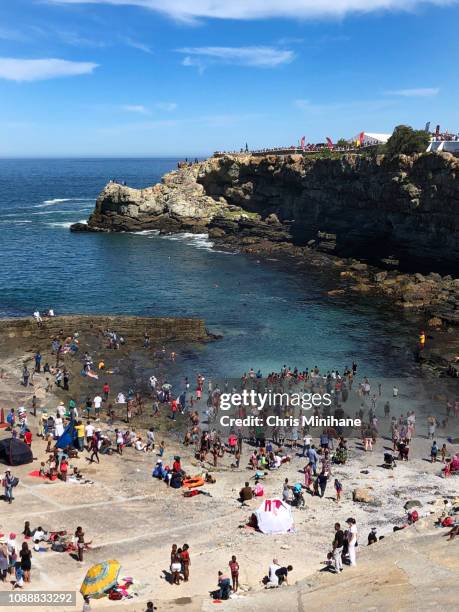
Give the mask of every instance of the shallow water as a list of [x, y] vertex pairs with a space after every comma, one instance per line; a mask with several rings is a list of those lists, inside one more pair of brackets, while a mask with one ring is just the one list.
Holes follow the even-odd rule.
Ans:
[[177, 160], [169, 159], [132, 160], [97, 159], [63, 160], [0, 160], [0, 316], [22, 316], [51, 307], [58, 313], [118, 313], [160, 316], [202, 316], [211, 330], [223, 334], [224, 339], [198, 347], [191, 347], [179, 357], [189, 376], [198, 371], [217, 376], [236, 376], [252, 367], [268, 371], [286, 364], [301, 367], [341, 368], [356, 358], [367, 375], [390, 376], [413, 371], [409, 346], [415, 338], [414, 330], [399, 315], [363, 298], [330, 298], [323, 294], [330, 281], [318, 271], [303, 273], [294, 265], [258, 261], [249, 257], [215, 251], [206, 236], [186, 234], [162, 238], [154, 232], [140, 232], [136, 234], [71, 234], [68, 229], [71, 223], [88, 218], [101, 188], [113, 178], [138, 188], [156, 182], [163, 173], [175, 167]]

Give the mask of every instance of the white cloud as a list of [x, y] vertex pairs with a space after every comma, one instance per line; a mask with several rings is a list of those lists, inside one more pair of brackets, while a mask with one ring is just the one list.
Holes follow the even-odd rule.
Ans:
[[0, 57], [0, 79], [12, 80], [17, 82], [42, 80], [65, 76], [72, 76], [92, 73], [98, 64], [90, 62], [77, 62], [53, 58], [39, 59], [21, 59]]
[[392, 107], [396, 104], [394, 100], [386, 99], [364, 99], [341, 101], [318, 103], [314, 103], [307, 99], [297, 99], [292, 102], [294, 106], [309, 115], [316, 115], [349, 114], [353, 116], [362, 114], [366, 112], [377, 113]]
[[430, 97], [435, 96], [439, 94], [440, 90], [439, 88], [431, 88], [412, 88], [396, 90], [386, 91], [386, 95], [400, 96], [405, 97]]
[[56, 3], [69, 4], [85, 3], [96, 4], [128, 5], [141, 7], [159, 12], [178, 20], [192, 23], [200, 18], [233, 19], [245, 20], [269, 18], [293, 18], [342, 17], [350, 13], [367, 13], [382, 10], [407, 11], [414, 10], [418, 5], [432, 4], [438, 6], [444, 6], [456, 4], [459, 0], [49, 0]]
[[269, 68], [278, 66], [282, 64], [291, 62], [295, 56], [292, 50], [281, 49], [265, 46], [252, 46], [250, 47], [188, 47], [176, 50], [186, 55], [183, 61], [183, 65], [194, 66], [203, 69], [207, 64], [216, 62], [230, 64], [234, 64], [257, 67]]
[[80, 35], [78, 32], [62, 30], [56, 30], [55, 35], [64, 43], [73, 46], [79, 47], [102, 48], [106, 47], [108, 45], [104, 41], [88, 38]]
[[122, 105], [121, 108], [123, 111], [141, 114], [149, 114], [150, 111], [143, 105], [137, 105], [139, 104], [135, 105]]
[[161, 110], [169, 112], [176, 110], [178, 105], [174, 102], [159, 102], [154, 105], [160, 110]]
[[21, 32], [17, 30], [1, 27], [0, 28], [0, 40], [14, 41], [23, 42], [27, 40], [27, 37]]
[[120, 37], [120, 39], [125, 45], [130, 47], [144, 52], [149, 54], [153, 54], [153, 52], [152, 48], [148, 45], [142, 42], [132, 38], [128, 36], [124, 36]]

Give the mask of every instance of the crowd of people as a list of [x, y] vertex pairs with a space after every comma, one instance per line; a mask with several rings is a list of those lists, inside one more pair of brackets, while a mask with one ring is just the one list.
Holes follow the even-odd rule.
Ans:
[[[349, 443], [340, 427], [325, 427], [313, 433], [308, 426], [286, 426], [234, 428], [223, 432], [217, 423], [221, 393], [231, 390], [229, 381], [217, 383], [197, 373], [194, 384], [186, 377], [177, 385], [155, 372], [137, 388], [112, 389], [104, 360], [81, 351], [79, 333], [65, 335], [63, 331], [51, 341], [50, 351], [57, 361], [51, 367], [38, 349], [34, 355], [33, 374], [55, 377], [52, 389], [67, 396], [53, 411], [43, 407], [37, 415], [39, 402], [34, 394], [30, 413], [36, 418], [37, 435], [46, 442], [45, 459], [41, 461], [38, 476], [52, 480], [85, 479], [80, 468], [70, 466], [70, 460], [85, 456], [89, 463], [99, 463], [101, 456], [122, 455], [127, 447], [135, 453], [149, 453], [157, 456], [152, 475], [174, 489], [183, 489], [185, 496], [206, 492], [199, 489], [202, 485], [216, 482], [211, 470], [218, 470], [221, 463], [232, 470], [249, 469], [255, 481], [246, 480], [237, 497], [243, 506], [253, 499], [266, 497], [266, 477], [280, 470], [287, 472], [278, 497], [292, 508], [306, 508], [304, 492], [324, 500], [328, 483], [333, 482], [333, 498], [340, 505], [344, 486], [334, 471], [335, 467], [343, 468], [349, 460]], [[361, 418], [362, 424], [354, 446], [363, 452], [372, 452], [381, 433], [380, 415], [376, 408], [382, 406], [382, 385], [373, 386], [367, 377], [357, 378], [358, 366], [354, 361], [350, 367], [323, 372], [316, 366], [304, 369], [284, 367], [278, 372], [271, 372], [266, 376], [252, 368], [243, 374], [232, 390], [249, 389], [260, 391], [330, 393], [333, 401], [329, 407], [313, 408], [316, 415], [341, 415], [352, 392], [360, 399], [361, 405], [355, 416]], [[415, 410], [395, 417], [393, 406], [400, 408], [399, 389], [394, 385], [391, 402], [385, 401], [383, 408], [385, 426], [391, 433], [394, 455], [390, 468], [396, 461], [409, 461], [410, 444], [417, 427]], [[197, 475], [189, 474], [178, 454], [169, 463], [165, 458], [165, 441], [156, 442], [157, 427], [150, 426], [143, 433], [144, 418], [152, 423], [161, 415], [185, 427], [183, 446], [191, 451], [204, 470]], [[331, 549], [327, 554], [326, 567], [339, 574], [344, 564], [355, 565], [358, 539], [356, 520], [348, 517], [345, 529], [337, 521]], [[437, 446], [436, 435], [440, 424], [434, 415], [427, 418], [427, 437], [431, 440], [430, 461], [442, 463], [442, 475], [449, 476], [459, 470], [459, 456], [445, 443]], [[31, 537], [35, 547], [42, 531], [40, 527], [33, 532], [25, 529], [24, 554], [15, 559], [11, 570], [14, 554], [8, 552], [9, 541], [0, 544], [0, 570], [5, 565], [1, 555], [6, 559], [6, 570], [16, 572], [18, 587], [30, 579], [31, 555], [27, 557], [27, 539]], [[172, 546], [169, 579], [174, 586], [190, 580], [190, 546]], [[80, 376], [96, 379], [98, 390], [81, 401], [76, 399], [71, 387], [71, 374], [66, 363], [66, 355], [81, 362]], [[239, 589], [239, 562], [233, 554], [228, 565], [229, 572], [219, 571], [213, 597], [224, 600]], [[25, 408], [11, 409], [6, 416], [11, 435], [32, 446], [30, 418]], [[268, 589], [288, 584], [288, 575], [293, 569], [290, 564], [281, 565], [275, 558], [262, 582]], [[77, 528], [70, 544], [62, 533], [54, 537], [53, 546], [74, 546], [76, 557], [81, 561], [88, 546], [82, 527]], [[106, 349], [117, 351], [127, 342], [114, 330], [104, 330], [103, 336]], [[291, 462], [298, 457], [306, 459], [301, 483], [289, 475]], [[3, 480], [6, 500], [12, 503], [15, 477], [8, 469]], [[448, 400], [446, 419], [459, 415], [458, 400]], [[274, 409], [279, 417], [295, 416], [291, 406], [279, 406]], [[35, 383], [26, 363], [22, 375], [22, 384], [27, 387]], [[252, 412], [250, 407], [240, 406], [236, 415], [243, 418]], [[145, 334], [142, 348], [151, 350], [151, 339]], [[368, 544], [376, 542], [376, 533], [373, 529], [368, 536]], [[166, 351], [164, 347], [159, 352], [163, 357]], [[451, 538], [456, 535], [453, 524]], [[175, 352], [169, 357], [175, 361]]]

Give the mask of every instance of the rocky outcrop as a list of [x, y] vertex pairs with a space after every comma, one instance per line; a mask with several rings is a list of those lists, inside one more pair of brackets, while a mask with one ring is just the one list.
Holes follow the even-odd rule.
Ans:
[[338, 159], [314, 159], [297, 155], [278, 157], [229, 156], [204, 162], [196, 178], [205, 188], [205, 193], [259, 214], [265, 219], [274, 213], [282, 223], [288, 222], [293, 244], [300, 245], [313, 244], [341, 256], [362, 258], [375, 263], [392, 255], [406, 269], [425, 271], [451, 271], [456, 269], [459, 256], [459, 160], [450, 154], [424, 154], [410, 157], [402, 156], [389, 160], [382, 157], [371, 159], [356, 155], [346, 155]]
[[231, 155], [211, 158], [194, 164], [180, 164], [178, 169], [165, 175], [159, 184], [143, 189], [135, 189], [111, 182], [102, 191], [87, 224], [74, 224], [71, 231], [136, 231], [153, 229], [162, 232], [207, 232], [216, 244], [259, 255], [300, 258], [316, 266], [332, 265], [340, 274], [341, 283], [331, 295], [341, 295], [343, 288], [364, 294], [374, 292], [384, 295], [405, 309], [423, 309], [432, 320], [431, 328], [459, 322], [459, 282], [447, 274], [456, 271], [459, 257], [459, 160], [448, 153], [433, 153], [387, 159], [381, 156], [373, 159], [353, 154], [335, 158], [313, 158], [299, 155], [269, 156]]
[[108, 183], [97, 199], [95, 209], [88, 221], [87, 226], [78, 223], [71, 227], [72, 231], [135, 231], [155, 229], [165, 232], [189, 231], [196, 232], [205, 232], [210, 221], [216, 216], [223, 213], [236, 218], [245, 212], [236, 206], [228, 206], [227, 202], [218, 200], [206, 194], [204, 186], [197, 181], [200, 164], [180, 166], [178, 170], [166, 174], [160, 183], [144, 189], [135, 189], [113, 182]]
[[372, 159], [353, 154], [334, 159], [314, 158], [298, 155], [256, 157], [248, 155], [232, 155], [211, 158], [191, 165], [185, 164], [164, 176], [161, 183], [144, 189], [135, 189], [112, 182], [107, 185], [97, 200], [95, 209], [86, 226], [74, 225], [73, 230], [93, 230], [130, 231], [157, 229], [164, 232], [187, 231], [204, 231], [210, 226], [212, 236], [222, 241], [225, 236], [279, 241], [284, 240], [296, 246], [308, 245], [345, 257], [355, 257], [375, 263], [392, 256], [401, 268], [425, 272], [440, 271], [444, 273], [456, 269], [459, 255], [459, 159], [448, 153], [433, 153], [387, 159], [380, 157]]

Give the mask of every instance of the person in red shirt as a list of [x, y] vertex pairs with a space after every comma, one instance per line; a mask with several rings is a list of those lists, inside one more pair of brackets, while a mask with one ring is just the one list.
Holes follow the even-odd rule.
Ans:
[[110, 392], [110, 388], [108, 383], [106, 382], [103, 387], [103, 394], [104, 400], [107, 400]]
[[171, 404], [172, 420], [174, 420], [176, 419], [176, 415], [178, 408], [176, 399], [171, 400]]
[[25, 444], [26, 444], [30, 447], [31, 447], [32, 439], [32, 434], [29, 430], [25, 430], [27, 431], [24, 434], [24, 439], [23, 437]]
[[179, 457], [177, 456], [175, 457], [174, 458], [173, 467], [173, 471], [177, 472], [181, 472], [181, 462]]
[[189, 546], [188, 544], [184, 544], [182, 548], [182, 551], [180, 555], [182, 566], [182, 572], [184, 577], [184, 581], [187, 582], [189, 579], [189, 569], [190, 563]]
[[65, 483], [67, 480], [68, 464], [66, 459], [61, 460], [60, 469], [61, 478]]

